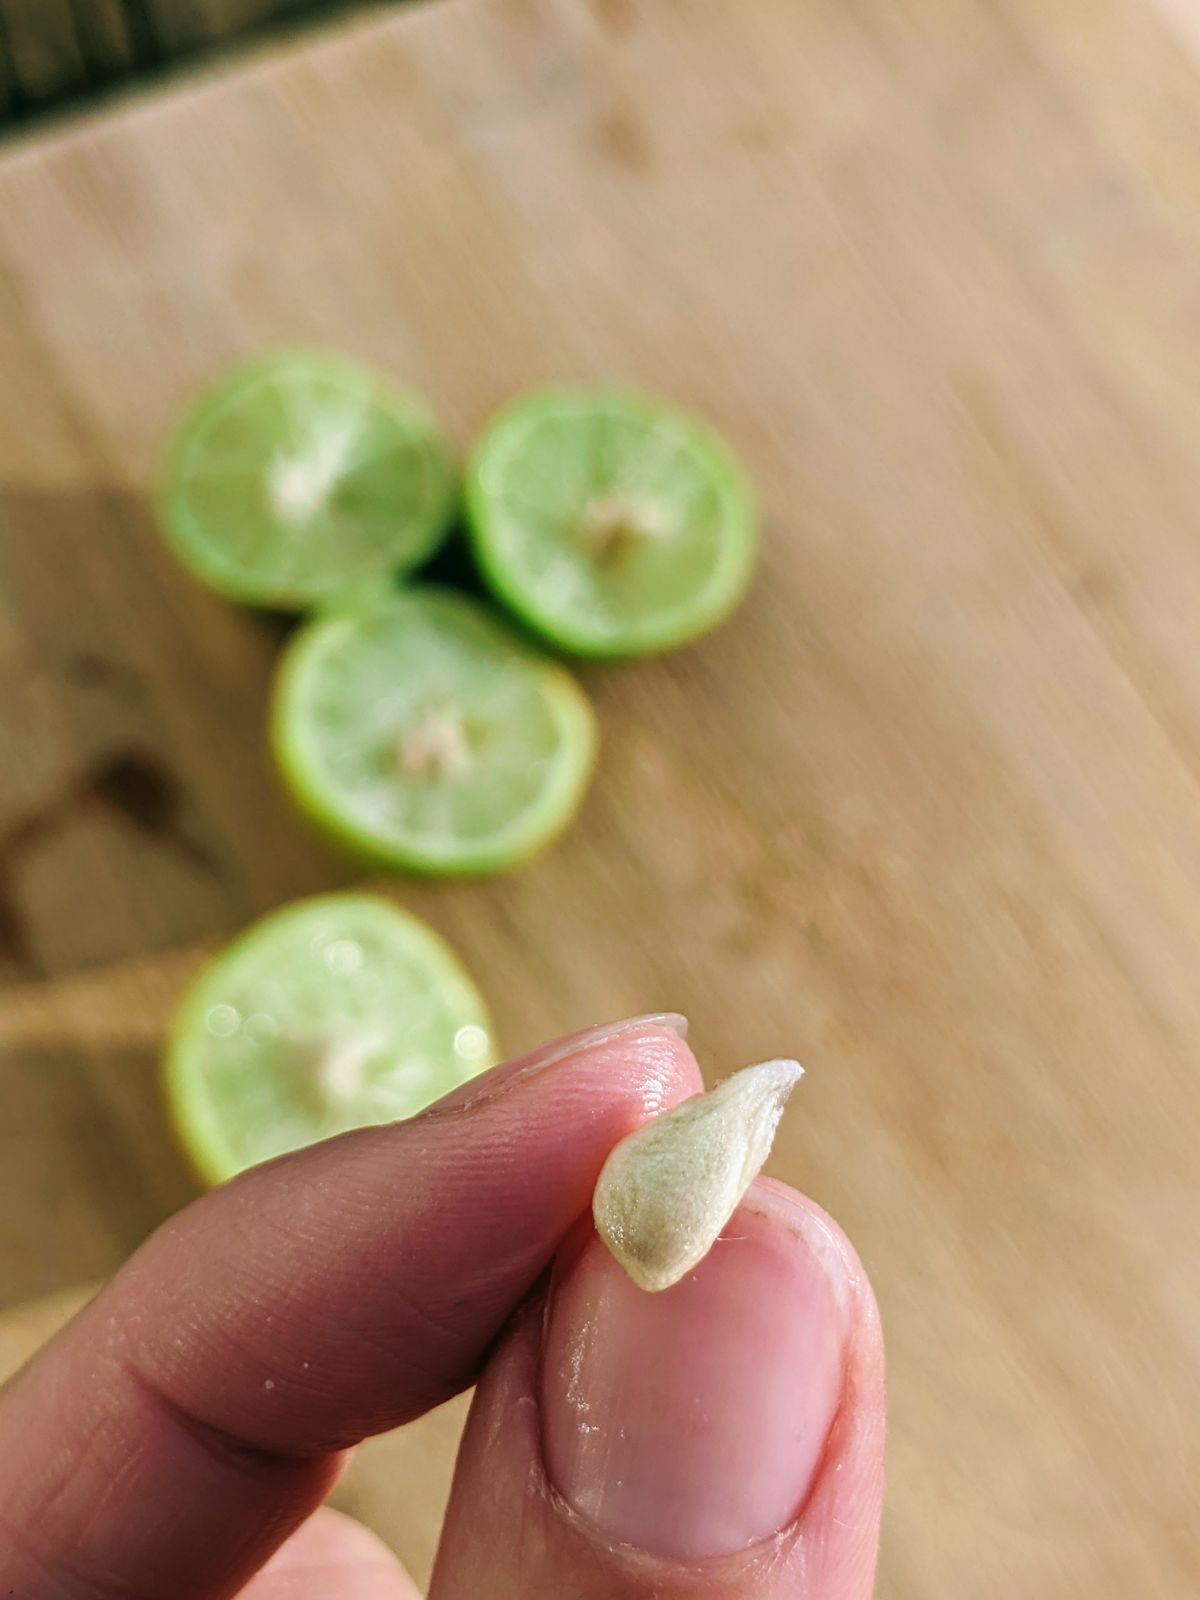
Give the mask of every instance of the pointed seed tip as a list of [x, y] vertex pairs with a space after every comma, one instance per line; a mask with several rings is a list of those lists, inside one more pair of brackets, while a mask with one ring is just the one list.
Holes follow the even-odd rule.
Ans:
[[708, 1092], [685, 1101], [642, 1126], [615, 1147], [601, 1173], [593, 1200], [593, 1214], [601, 1237], [636, 1285], [652, 1293], [671, 1286], [703, 1259], [765, 1161], [785, 1102], [805, 1070], [792, 1058], [775, 1058], [740, 1070]]
[[730, 1076], [735, 1079], [747, 1074], [760, 1075], [765, 1078], [773, 1079], [781, 1085], [791, 1089], [805, 1074], [805, 1068], [794, 1058], [772, 1058], [739, 1070]]

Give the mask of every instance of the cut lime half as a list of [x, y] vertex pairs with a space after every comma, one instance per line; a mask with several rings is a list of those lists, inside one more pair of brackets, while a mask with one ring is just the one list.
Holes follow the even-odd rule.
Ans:
[[732, 609], [744, 592], [753, 569], [757, 540], [753, 495], [743, 471], [719, 438], [694, 417], [647, 399], [622, 393], [562, 390], [536, 393], [519, 399], [490, 424], [471, 455], [466, 486], [468, 522], [481, 568], [496, 593], [535, 629], [565, 650], [597, 657], [632, 656], [676, 647], [710, 629]]
[[422, 585], [401, 590], [371, 606], [310, 620], [293, 636], [280, 665], [272, 717], [272, 739], [283, 777], [306, 812], [351, 849], [391, 868], [437, 873], [484, 872], [511, 865], [541, 847], [569, 821], [581, 801], [595, 758], [595, 721], [583, 692], [566, 672], [519, 641], [478, 604], [450, 590]]
[[484, 1002], [451, 951], [429, 927], [380, 898], [345, 893], [301, 901], [263, 918], [218, 955], [194, 982], [174, 1017], [165, 1060], [165, 1081], [170, 1110], [182, 1141], [200, 1175], [217, 1183], [252, 1165], [349, 1129], [409, 1117], [493, 1063], [497, 1050]]
[[284, 610], [299, 610], [377, 574], [413, 568], [433, 553], [448, 529], [454, 509], [455, 481], [450, 453], [432, 412], [419, 397], [390, 389], [372, 373], [340, 357], [304, 349], [269, 353], [231, 372], [200, 400], [182, 426], [171, 448], [160, 500], [160, 518], [168, 543], [197, 578], [236, 601]]

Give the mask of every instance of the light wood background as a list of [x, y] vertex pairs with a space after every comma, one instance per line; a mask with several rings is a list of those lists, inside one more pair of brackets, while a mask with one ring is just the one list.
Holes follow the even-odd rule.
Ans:
[[[221, 363], [266, 341], [301, 338], [347, 347], [428, 390], [462, 442], [514, 388], [552, 377], [631, 379], [695, 404], [735, 440], [761, 483], [767, 528], [763, 579], [733, 625], [680, 657], [586, 675], [603, 720], [604, 761], [581, 823], [551, 855], [501, 881], [397, 891], [452, 939], [491, 995], [512, 1049], [584, 1022], [668, 1004], [689, 1011], [700, 1059], [714, 1071], [793, 1049], [810, 1067], [774, 1164], [841, 1217], [874, 1274], [889, 1335], [894, 1428], [881, 1596], [889, 1600], [1184, 1600], [1200, 1581], [1194, 1490], [1200, 1479], [1200, 1219], [1195, 1178], [1200, 1105], [1200, 85], [1191, 12], [1138, 0], [693, 0], [442, 0], [10, 151], [0, 165], [0, 958], [0, 1293], [11, 1306], [104, 1276], [190, 1190], [161, 1123], [154, 1060], [163, 1017], [203, 948], [282, 899], [347, 879], [281, 800], [262, 748], [263, 703], [279, 630], [195, 590], [157, 546], [143, 495], [169, 418]], [[454, 1415], [367, 1463], [354, 1501], [426, 1572]], [[62, 1311], [62, 1299], [9, 1320], [9, 1363]]]

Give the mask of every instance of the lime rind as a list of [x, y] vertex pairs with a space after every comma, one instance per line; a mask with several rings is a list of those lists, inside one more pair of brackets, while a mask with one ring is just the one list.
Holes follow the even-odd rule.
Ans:
[[[521, 396], [492, 419], [468, 461], [464, 486], [467, 523], [480, 568], [495, 594], [540, 636], [563, 650], [597, 659], [629, 657], [677, 648], [713, 628], [733, 610], [745, 594], [756, 563], [758, 544], [756, 500], [748, 476], [717, 433], [689, 413], [629, 391], [553, 388]], [[577, 521], [597, 489], [611, 500], [642, 498], [652, 517], [663, 516], [682, 540], [644, 540], [629, 585], [597, 579], [578, 548], [568, 548], [557, 529], [569, 520]]]
[[[180, 1002], [170, 1026], [162, 1070], [168, 1110], [180, 1141], [197, 1175], [208, 1185], [223, 1182], [247, 1166], [354, 1126], [366, 1126], [412, 1114], [495, 1063], [498, 1055], [493, 1024], [481, 996], [453, 950], [431, 927], [381, 897], [359, 893], [322, 895], [289, 904], [252, 924], [203, 967]], [[293, 936], [311, 929], [334, 930], [339, 939], [371, 938], [405, 969], [424, 999], [440, 1004], [444, 1034], [451, 1042], [434, 1068], [435, 1092], [415, 1095], [406, 1107], [391, 1101], [384, 1115], [365, 1098], [359, 1114], [329, 1127], [309, 1118], [307, 1136], [281, 1139], [278, 1115], [262, 1131], [261, 1149], [250, 1159], [245, 1144], [245, 1107], [222, 1106], [214, 1084], [209, 1055], [213, 1011], [229, 1011], [228, 996], [241, 993], [257, 956], [268, 974], [273, 947], [287, 952]], [[341, 991], [328, 979], [326, 1016], [340, 1021]], [[474, 1053], [460, 1059], [453, 1041], [470, 1034]], [[384, 1040], [399, 1049], [402, 1040]]]
[[[480, 606], [451, 590], [423, 584], [401, 590], [372, 609], [313, 618], [298, 631], [284, 652], [277, 674], [270, 724], [271, 745], [284, 780], [305, 814], [358, 859], [376, 866], [420, 874], [471, 875], [503, 870], [547, 847], [574, 818], [594, 770], [597, 744], [596, 719], [586, 695], [567, 671], [520, 641]], [[319, 714], [325, 682], [339, 670], [339, 660], [362, 651], [369, 629], [404, 631], [404, 623], [442, 630], [452, 681], [459, 653], [466, 653], [468, 673], [475, 670], [469, 652], [480, 650], [479, 674], [488, 674], [483, 708], [499, 736], [517, 739], [507, 781], [537, 785], [503, 827], [470, 831], [447, 824], [439, 830], [405, 825], [392, 816], [382, 823], [369, 806], [332, 775], [328, 745], [331, 716]], [[380, 722], [392, 714], [387, 695], [373, 695], [369, 708], [376, 732], [364, 722], [357, 702], [347, 709], [356, 744], [378, 737]], [[395, 692], [403, 715], [411, 698], [425, 692], [421, 674], [397, 667]], [[540, 749], [521, 748], [522, 731], [533, 716], [538, 719]], [[486, 695], [502, 696], [509, 690], [511, 709], [500, 698], [489, 708]], [[433, 791], [429, 803], [439, 805], [445, 797]]]
[[[193, 575], [230, 600], [296, 612], [371, 576], [412, 570], [430, 558], [448, 533], [456, 507], [457, 477], [451, 451], [433, 412], [419, 395], [389, 385], [370, 370], [335, 354], [298, 346], [260, 356], [224, 375], [197, 403], [172, 442], [158, 497], [159, 520], [167, 543]], [[292, 514], [297, 535], [289, 542], [282, 531]], [[233, 437], [222, 450], [222, 429]]]

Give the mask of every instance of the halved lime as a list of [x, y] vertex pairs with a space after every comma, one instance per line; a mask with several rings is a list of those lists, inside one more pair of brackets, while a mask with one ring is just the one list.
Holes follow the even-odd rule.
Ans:
[[597, 657], [632, 656], [676, 647], [708, 630], [726, 615], [743, 595], [753, 568], [757, 543], [755, 503], [746, 476], [723, 442], [701, 422], [673, 408], [624, 392], [557, 390], [523, 396], [492, 422], [472, 453], [466, 484], [468, 520], [480, 565], [496, 593], [541, 634], [566, 650]]
[[410, 1116], [494, 1063], [496, 1052], [492, 1027], [482, 1000], [451, 951], [428, 926], [382, 899], [360, 894], [334, 894], [298, 902], [261, 919], [216, 957], [194, 982], [174, 1017], [164, 1064], [168, 1103], [180, 1136], [200, 1175], [218, 1183], [249, 1166], [354, 1127], [384, 1123]]
[[180, 429], [170, 452], [160, 503], [160, 519], [168, 542], [196, 577], [237, 602], [298, 611], [348, 585], [390, 570], [410, 570], [431, 555], [446, 533], [454, 510], [455, 478], [450, 453], [433, 414], [419, 397], [389, 388], [371, 372], [337, 356], [303, 349], [270, 353], [232, 371], [202, 398]]
[[273, 744], [284, 778], [307, 813], [352, 849], [388, 867], [445, 874], [497, 870], [528, 856], [565, 826], [582, 799], [595, 757], [595, 721], [582, 690], [566, 672], [515, 638], [482, 607], [452, 590], [420, 586], [402, 589], [376, 603], [312, 619], [292, 638], [280, 665], [272, 719]]

